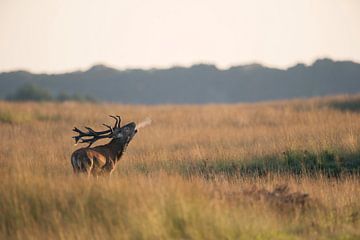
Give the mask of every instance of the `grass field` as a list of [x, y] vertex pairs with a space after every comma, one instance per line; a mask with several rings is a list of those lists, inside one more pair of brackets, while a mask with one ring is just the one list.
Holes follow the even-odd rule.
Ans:
[[[360, 239], [360, 96], [348, 97], [342, 96], [320, 99], [283, 101], [253, 104], [186, 106], [163, 105], [159, 106], [136, 106], [111, 104], [59, 103], [16, 103], [0, 102], [0, 239]], [[142, 129], [135, 137], [111, 178], [90, 179], [73, 176], [69, 155], [79, 146], [74, 146], [71, 129], [87, 125], [99, 129], [102, 123], [113, 123], [108, 114], [121, 114], [123, 122], [134, 121], [138, 122], [147, 117], [151, 117], [154, 123], [150, 127]]]

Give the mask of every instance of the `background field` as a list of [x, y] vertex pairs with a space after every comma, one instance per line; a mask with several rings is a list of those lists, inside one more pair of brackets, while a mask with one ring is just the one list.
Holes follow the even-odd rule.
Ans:
[[[5, 239], [128, 239], [358, 239], [360, 235], [360, 192], [359, 188], [360, 154], [360, 96], [343, 97], [252, 104], [220, 105], [163, 105], [155, 106], [75, 103], [16, 103], [0, 102], [0, 225], [0, 238]], [[121, 114], [123, 122], [138, 121], [150, 116], [154, 124], [138, 132], [110, 179], [89, 179], [73, 176], [69, 157], [75, 149], [71, 130], [73, 126], [91, 126], [98, 129], [102, 123], [110, 123], [109, 114]]]

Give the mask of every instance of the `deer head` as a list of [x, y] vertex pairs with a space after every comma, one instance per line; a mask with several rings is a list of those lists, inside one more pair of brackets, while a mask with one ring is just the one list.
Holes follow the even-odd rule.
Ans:
[[129, 123], [122, 127], [120, 126], [121, 120], [120, 116], [109, 116], [115, 119], [115, 123], [113, 127], [106, 124], [102, 124], [109, 129], [101, 131], [96, 131], [89, 127], [84, 127], [88, 130], [85, 132], [75, 127], [74, 127], [73, 131], [79, 134], [73, 137], [75, 139], [75, 143], [89, 143], [88, 148], [95, 142], [100, 139], [111, 138], [125, 145], [126, 145], [130, 142], [137, 132], [136, 125], [134, 122]]

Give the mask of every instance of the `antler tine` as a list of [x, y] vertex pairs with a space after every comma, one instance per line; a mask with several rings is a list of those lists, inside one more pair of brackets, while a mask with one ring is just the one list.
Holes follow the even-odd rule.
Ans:
[[85, 127], [87, 126], [83, 127], [86, 128], [88, 131], [88, 133], [84, 133], [84, 136], [88, 136], [99, 135], [107, 134], [111, 132], [112, 132], [112, 128], [111, 130], [98, 131], [98, 132], [89, 127]]
[[72, 138], [76, 139], [75, 140], [76, 145], [81, 138], [81, 136], [83, 132], [77, 128], [75, 126], [73, 130], [74, 131], [80, 134], [78, 135], [80, 136], [73, 136]]
[[114, 128], [118, 128], [119, 120], [114, 116], [113, 115], [108, 115], [112, 118], [115, 119], [116, 123], [115, 121]]
[[81, 142], [79, 143], [88, 143], [90, 144], [86, 147], [89, 147], [95, 142], [100, 139], [108, 137], [109, 136], [94, 136], [93, 138], [85, 139], [81, 139]]
[[96, 130], [95, 132], [92, 128], [88, 127], [85, 126], [85, 128], [90, 132], [88, 133], [96, 134]]
[[89, 136], [88, 133], [86, 133], [82, 131], [76, 127], [75, 128], [74, 126], [73, 131], [78, 133], [80, 135], [76, 136], [73, 136], [73, 139], [74, 137], [76, 143], [78, 143], [78, 142], [82, 137]]
[[75, 128], [74, 126], [73, 131], [78, 133], [81, 134], [85, 134], [85, 133], [81, 131], [81, 130], [76, 127]]
[[120, 128], [122, 127], [120, 125], [121, 121], [121, 117], [118, 115], [115, 116], [118, 118], [118, 122], [117, 127]]
[[104, 126], [110, 129], [109, 130], [112, 134], [113, 132], [113, 128], [109, 125], [105, 124], [101, 124]]

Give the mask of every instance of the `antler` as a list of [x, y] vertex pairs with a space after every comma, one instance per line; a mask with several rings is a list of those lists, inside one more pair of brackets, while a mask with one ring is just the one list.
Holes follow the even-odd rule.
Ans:
[[115, 121], [115, 126], [114, 127], [120, 128], [121, 119], [120, 116], [117, 115], [116, 117], [111, 115], [108, 115], [113, 118], [114, 118], [116, 122]]
[[112, 129], [110, 130], [108, 130], [97, 132], [92, 129], [88, 127], [84, 127], [88, 130], [88, 132], [84, 132], [79, 129], [75, 127], [74, 127], [73, 131], [78, 133], [80, 135], [76, 136], [73, 136], [74, 139], [77, 144], [80, 140], [80, 143], [89, 143], [88, 147], [89, 147], [96, 141], [103, 138], [107, 138], [111, 136], [112, 134]]
[[109, 129], [108, 130], [100, 131], [98, 132], [89, 127], [85, 127], [88, 131], [89, 132], [84, 132], [79, 129], [76, 127], [74, 127], [73, 131], [79, 134], [77, 135], [79, 136], [73, 136], [73, 139], [74, 137], [76, 145], [80, 140], [80, 143], [89, 143], [88, 147], [89, 147], [96, 141], [100, 139], [107, 138], [111, 137], [115, 128], [120, 128], [120, 120], [121, 122], [120, 116], [114, 117], [116, 116], [109, 116], [116, 120], [114, 127], [112, 127], [106, 124], [102, 124]]

